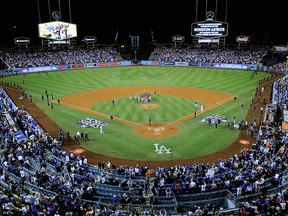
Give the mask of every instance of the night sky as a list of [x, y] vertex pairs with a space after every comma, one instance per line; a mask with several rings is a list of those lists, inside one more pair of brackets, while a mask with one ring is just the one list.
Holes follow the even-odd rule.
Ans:
[[131, 42], [129, 35], [136, 35], [140, 37], [140, 44], [150, 43], [151, 39], [151, 29], [156, 43], [172, 43], [172, 37], [176, 35], [183, 35], [185, 38], [185, 43], [192, 44], [191, 28], [191, 24], [195, 22], [204, 21], [206, 16], [206, 11], [213, 11], [215, 15], [214, 20], [222, 21], [228, 23], [228, 35], [226, 38], [226, 44], [236, 44], [235, 40], [237, 36], [246, 35], [251, 37], [251, 44], [259, 45], [266, 44], [270, 46], [287, 44], [288, 40], [288, 33], [286, 9], [282, 1], [278, 1], [267, 3], [267, 1], [255, 0], [191, 0], [188, 5], [186, 1], [179, 0], [172, 3], [168, 2], [165, 4], [159, 1], [120, 1], [112, 2], [114, 1], [70, 0], [32, 0], [22, 1], [10, 0], [2, 4], [0, 15], [1, 20], [0, 27], [0, 47], [10, 47], [14, 46], [14, 37], [29, 37], [32, 43], [28, 46], [37, 46], [41, 45], [41, 41], [38, 35], [38, 29], [37, 24], [51, 21], [55, 21], [51, 16], [52, 11], [60, 11], [62, 16], [60, 21], [67, 22], [71, 22], [77, 25], [78, 38], [75, 38], [78, 44], [83, 44], [82, 39], [86, 36], [96, 36], [98, 44], [113, 44], [115, 41], [115, 36], [118, 30], [118, 42], [121, 44], [126, 44]]

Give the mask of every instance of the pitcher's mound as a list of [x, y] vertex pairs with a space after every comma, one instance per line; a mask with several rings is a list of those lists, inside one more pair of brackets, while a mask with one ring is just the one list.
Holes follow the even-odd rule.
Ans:
[[150, 127], [148, 124], [135, 127], [134, 129], [134, 133], [140, 136], [147, 138], [164, 138], [174, 136], [179, 132], [179, 128], [176, 125], [167, 123], [156, 122], [152, 122], [152, 124]]
[[158, 104], [154, 104], [146, 103], [139, 106], [143, 109], [154, 109], [159, 108], [159, 105]]

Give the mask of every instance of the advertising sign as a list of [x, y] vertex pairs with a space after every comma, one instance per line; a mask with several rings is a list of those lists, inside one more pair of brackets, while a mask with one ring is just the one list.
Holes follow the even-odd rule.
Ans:
[[14, 43], [19, 45], [23, 45], [30, 44], [30, 38], [24, 37], [16, 37], [18, 38], [14, 38]]
[[181, 35], [176, 35], [172, 37], [172, 41], [175, 42], [184, 42], [185, 41], [185, 37]]

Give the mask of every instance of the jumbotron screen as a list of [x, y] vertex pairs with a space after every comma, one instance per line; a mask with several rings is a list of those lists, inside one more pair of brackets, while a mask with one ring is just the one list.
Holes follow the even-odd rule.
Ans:
[[228, 23], [224, 22], [216, 21], [201, 21], [203, 22], [192, 23], [191, 30], [191, 36], [197, 37], [200, 38], [214, 38], [223, 37], [228, 35]]
[[47, 39], [56, 40], [63, 40], [71, 38], [77, 37], [77, 28], [76, 24], [69, 23], [58, 21], [53, 21], [55, 22], [50, 22], [38, 24], [38, 27], [39, 37]]

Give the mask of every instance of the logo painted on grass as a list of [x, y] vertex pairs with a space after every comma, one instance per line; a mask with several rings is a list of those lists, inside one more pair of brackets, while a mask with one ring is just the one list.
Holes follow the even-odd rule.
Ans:
[[215, 120], [220, 120], [222, 122], [227, 122], [228, 120], [225, 116], [221, 116], [217, 114], [212, 114], [208, 116], [207, 116], [200, 120], [200, 122], [202, 122], [210, 124], [213, 124], [217, 121]]
[[171, 149], [167, 149], [166, 147], [161, 145], [160, 148], [158, 143], [157, 143], [158, 144], [153, 144], [155, 147], [155, 152], [158, 154], [165, 154], [163, 153], [167, 154], [171, 154], [172, 150]]
[[104, 122], [105, 121], [95, 119], [93, 118], [88, 117], [82, 120], [77, 121], [77, 123], [80, 127], [89, 128], [97, 128], [101, 126], [108, 126], [108, 123]]

